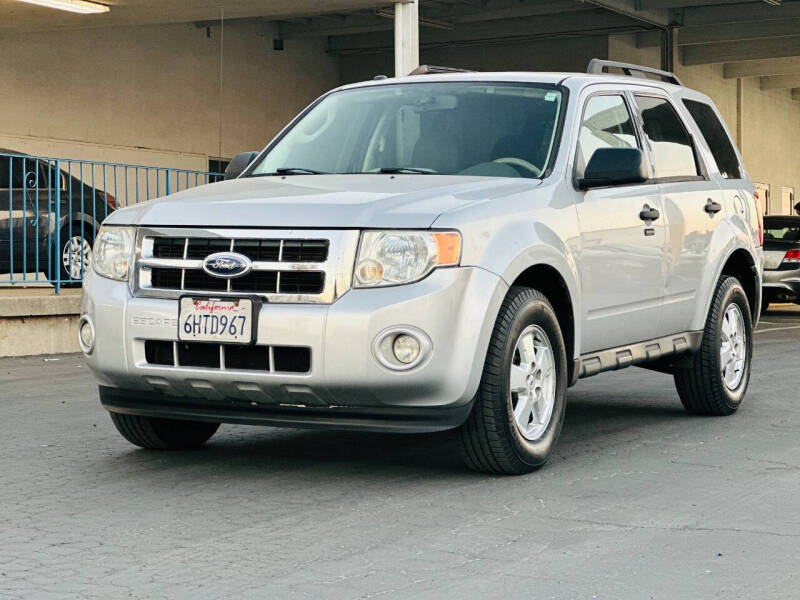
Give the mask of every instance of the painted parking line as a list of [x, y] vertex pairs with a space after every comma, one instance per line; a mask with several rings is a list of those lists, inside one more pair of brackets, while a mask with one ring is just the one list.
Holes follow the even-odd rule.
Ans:
[[796, 329], [800, 329], [800, 325], [794, 325], [796, 326], [776, 327], [765, 329], [760, 329], [754, 332], [756, 334], [771, 332], [778, 331], [792, 330]]

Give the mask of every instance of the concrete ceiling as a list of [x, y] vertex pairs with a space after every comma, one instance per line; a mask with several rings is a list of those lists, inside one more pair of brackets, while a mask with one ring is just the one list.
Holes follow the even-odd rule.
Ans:
[[201, 0], [97, 0], [111, 8], [108, 13], [89, 15], [80, 15], [29, 4], [15, 0], [0, 0], [0, 29], [19, 30], [43, 30], [63, 28], [75, 28], [199, 21], [218, 19], [223, 5], [226, 18], [240, 18], [257, 17], [280, 18], [373, 8], [392, 4], [392, 0], [227, 0], [223, 1]]

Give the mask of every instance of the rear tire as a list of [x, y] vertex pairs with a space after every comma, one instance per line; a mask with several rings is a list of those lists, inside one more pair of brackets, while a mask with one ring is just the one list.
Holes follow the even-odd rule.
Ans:
[[110, 412], [111, 419], [119, 432], [128, 442], [143, 448], [161, 450], [176, 450], [196, 448], [200, 446], [213, 436], [219, 427], [220, 423], [179, 420], [149, 417]]
[[707, 319], [700, 350], [689, 357], [689, 366], [676, 368], [674, 375], [675, 384], [682, 403], [688, 412], [699, 415], [724, 416], [733, 414], [739, 407], [745, 395], [749, 383], [753, 348], [752, 319], [748, 299], [738, 278], [723, 276], [719, 281]]
[[567, 376], [567, 361], [564, 341], [555, 312], [546, 297], [536, 290], [515, 286], [509, 290], [500, 310], [491, 338], [481, 381], [471, 413], [459, 431], [465, 463], [474, 470], [499, 474], [524, 474], [541, 467], [550, 457], [556, 445], [562, 426], [566, 402]]

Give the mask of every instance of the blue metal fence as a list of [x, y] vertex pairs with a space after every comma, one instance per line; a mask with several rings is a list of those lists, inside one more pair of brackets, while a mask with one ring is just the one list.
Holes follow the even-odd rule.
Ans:
[[0, 284], [25, 285], [36, 283], [51, 283], [58, 293], [62, 287], [79, 286], [90, 260], [92, 245], [100, 225], [107, 215], [116, 209], [222, 179], [221, 173], [117, 163], [52, 158], [0, 152]]

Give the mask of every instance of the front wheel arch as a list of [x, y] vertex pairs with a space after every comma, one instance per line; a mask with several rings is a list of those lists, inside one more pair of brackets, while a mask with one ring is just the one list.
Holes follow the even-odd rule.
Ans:
[[577, 380], [579, 365], [575, 359], [576, 339], [576, 327], [574, 306], [568, 285], [562, 275], [554, 267], [544, 264], [538, 264], [528, 268], [519, 275], [511, 285], [535, 289], [544, 295], [550, 303], [555, 313], [562, 331], [569, 368], [568, 380], [572, 386]]

